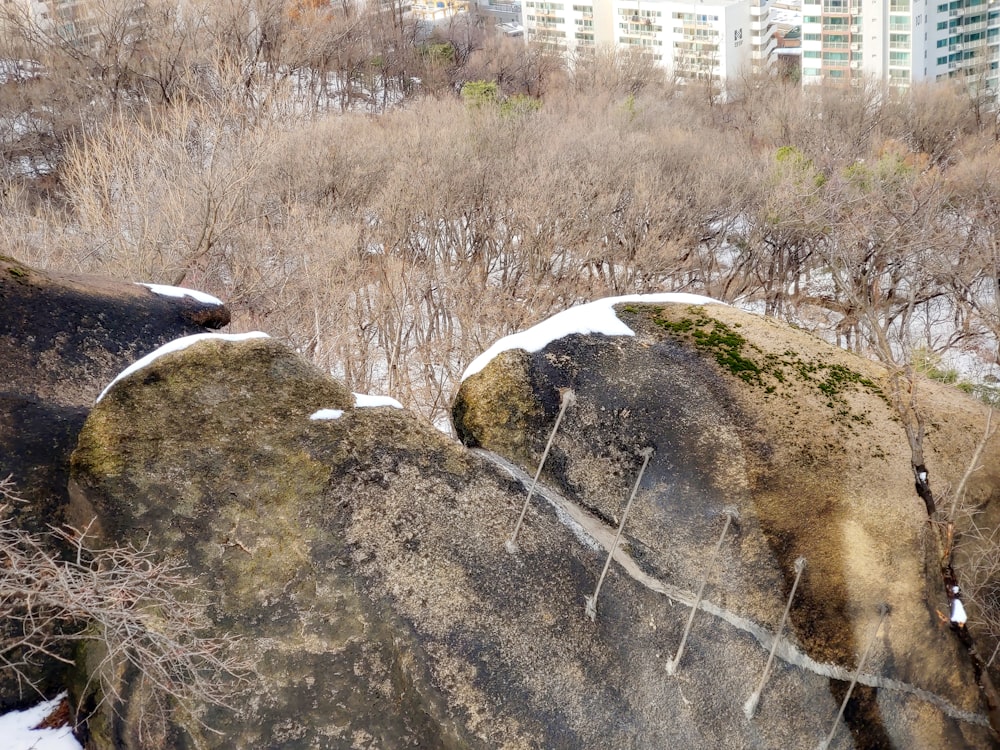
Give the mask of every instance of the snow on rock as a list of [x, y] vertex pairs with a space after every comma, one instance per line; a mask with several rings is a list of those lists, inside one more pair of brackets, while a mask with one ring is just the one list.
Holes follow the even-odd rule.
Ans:
[[344, 411], [340, 409], [321, 409], [310, 415], [310, 420], [335, 420], [340, 418], [344, 413]]
[[952, 623], [963, 627], [967, 621], [967, 616], [966, 611], [960, 597], [960, 588], [957, 586], [952, 586], [951, 591], [954, 596], [952, 603], [950, 619]]
[[700, 305], [712, 303], [721, 304], [718, 300], [703, 296], [684, 293], [663, 293], [643, 295], [630, 295], [606, 298], [567, 309], [524, 331], [504, 337], [495, 343], [485, 352], [472, 361], [462, 375], [463, 381], [481, 371], [495, 357], [506, 350], [521, 349], [530, 352], [540, 351], [552, 341], [574, 334], [601, 334], [609, 336], [633, 336], [634, 332], [617, 317], [613, 306], [624, 303], [658, 304], [669, 303]]
[[205, 304], [222, 306], [223, 302], [215, 297], [206, 293], [185, 288], [165, 285], [146, 283], [140, 283], [138, 284], [151, 290], [155, 294], [168, 297], [181, 298], [187, 296]]
[[403, 408], [402, 404], [398, 401], [388, 396], [377, 396], [364, 394], [354, 393], [356, 408], [366, 408], [386, 406], [399, 409]]
[[116, 383], [126, 377], [146, 367], [161, 356], [173, 352], [182, 350], [200, 341], [207, 340], [240, 341], [258, 338], [269, 338], [268, 334], [260, 332], [249, 332], [251, 333], [235, 334], [203, 333], [179, 338], [171, 341], [133, 363], [115, 377], [98, 396], [95, 403], [99, 402]]
[[952, 601], [951, 622], [952, 622], [958, 625], [965, 625], [967, 621], [967, 614], [962, 601], [957, 598]]
[[7, 750], [82, 750], [82, 747], [74, 736], [70, 727], [36, 729], [58, 706], [66, 696], [65, 692], [53, 699], [23, 711], [13, 711], [0, 716], [0, 746]]

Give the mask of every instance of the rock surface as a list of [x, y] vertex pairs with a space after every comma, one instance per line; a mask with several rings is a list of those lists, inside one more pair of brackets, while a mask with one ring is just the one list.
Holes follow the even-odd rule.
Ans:
[[[143, 286], [95, 277], [40, 271], [0, 255], [0, 477], [11, 476], [19, 495], [29, 502], [13, 508], [19, 525], [36, 532], [62, 520], [69, 469], [69, 458], [89, 409], [104, 386], [129, 363], [173, 338], [227, 325], [230, 315], [224, 306], [158, 295]], [[4, 673], [0, 675], [0, 710], [22, 707], [38, 698]], [[50, 695], [59, 690], [62, 667], [46, 663], [31, 678]]]
[[[540, 354], [506, 353], [465, 385], [457, 403], [458, 425], [467, 441], [475, 441], [472, 425], [491, 425], [493, 448], [532, 469], [558, 408], [557, 387], [571, 385], [579, 395], [555, 444], [547, 477], [566, 497], [542, 487], [511, 555], [504, 546], [524, 499], [526, 474], [488, 455], [469, 451], [403, 410], [354, 408], [348, 391], [273, 341], [204, 342], [164, 357], [115, 385], [87, 419], [73, 461], [72, 508], [75, 519], [96, 518], [107, 542], [143, 542], [190, 565], [208, 599], [217, 632], [242, 635], [244, 653], [260, 666], [261, 682], [227, 709], [189, 705], [218, 735], [180, 718], [158, 743], [138, 737], [146, 694], [130, 675], [120, 678], [121, 705], [105, 704], [91, 721], [93, 748], [183, 747], [764, 748], [817, 745], [831, 729], [858, 655], [876, 631], [879, 603], [892, 603], [846, 719], [832, 747], [990, 747], [992, 740], [973, 674], [960, 646], [933, 613], [946, 600], [934, 591], [919, 501], [892, 468], [902, 446], [872, 373], [871, 386], [852, 378], [821, 403], [816, 382], [793, 383], [799, 395], [740, 388], [696, 347], [665, 334], [649, 310], [621, 313], [640, 334], [634, 338], [565, 338]], [[810, 558], [801, 596], [755, 718], [747, 719], [742, 709], [765, 664], [791, 581], [790, 568], [799, 554]], [[656, 447], [620, 552], [602, 587], [596, 623], [583, 616], [638, 464], [637, 449]], [[742, 516], [727, 540], [676, 677], [665, 674], [722, 527], [721, 511], [732, 503]], [[776, 438], [797, 398], [803, 413], [788, 440]], [[339, 418], [310, 420], [320, 408], [341, 411]], [[832, 366], [840, 356], [823, 347], [821, 357]]]
[[[915, 490], [908, 443], [889, 400], [887, 374], [877, 366], [786, 326], [721, 305], [624, 303], [614, 309], [635, 336], [569, 335], [531, 353], [515, 348], [502, 353], [465, 381], [453, 407], [457, 431], [467, 445], [484, 447], [534, 470], [560, 407], [560, 389], [572, 389], [577, 399], [567, 409], [542, 476], [606, 525], [616, 526], [646, 446], [655, 450], [623, 538], [633, 560], [651, 578], [684, 591], [695, 591], [707, 574], [728, 505], [736, 508], [740, 518], [722, 546], [717, 571], [708, 578], [707, 599], [773, 633], [792, 585], [796, 558], [808, 561], [789, 619], [788, 636], [815, 671], [835, 667], [839, 678], [828, 681], [828, 706], [815, 695], [783, 696], [790, 717], [813, 711], [832, 725], [849, 676], [875, 632], [883, 603], [891, 608], [865, 667], [868, 685], [857, 688], [845, 716], [856, 747], [988, 747], [995, 737], [956, 717], [987, 714], [968, 655], [948, 626], [949, 603], [942, 584], [937, 539]], [[922, 407], [931, 416], [927, 463], [939, 486], [956, 485], [973, 453], [984, 419], [983, 405], [929, 382], [921, 387]], [[693, 667], [719, 649], [734, 651], [716, 672], [744, 685], [726, 700], [717, 695], [713, 710], [747, 729], [736, 710], [755, 681], [753, 655], [739, 652], [724, 634], [696, 626], [685, 656]], [[977, 508], [995, 508], [1000, 482], [992, 469], [976, 474], [967, 493]], [[671, 632], [668, 651], [675, 649], [685, 612], [663, 601], [658, 626]], [[759, 704], [764, 717], [779, 692], [774, 675]], [[891, 688], [892, 683], [908, 685], [924, 693]], [[985, 456], [998, 457], [997, 444], [990, 444]], [[790, 670], [790, 683], [806, 679]], [[941, 712], [938, 697], [951, 707]]]

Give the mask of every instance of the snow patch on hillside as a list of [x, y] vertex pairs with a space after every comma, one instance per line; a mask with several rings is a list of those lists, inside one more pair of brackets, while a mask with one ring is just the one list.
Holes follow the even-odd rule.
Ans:
[[355, 403], [355, 407], [360, 408], [366, 408], [381, 407], [385, 406], [400, 409], [404, 408], [399, 401], [387, 396], [380, 396], [354, 393]]
[[344, 411], [339, 409], [319, 409], [310, 416], [309, 420], [336, 420], [343, 416]]
[[0, 746], [7, 750], [82, 750], [82, 747], [74, 736], [70, 727], [36, 729], [54, 711], [67, 694], [63, 693], [55, 698], [22, 711], [12, 711], [0, 717]]

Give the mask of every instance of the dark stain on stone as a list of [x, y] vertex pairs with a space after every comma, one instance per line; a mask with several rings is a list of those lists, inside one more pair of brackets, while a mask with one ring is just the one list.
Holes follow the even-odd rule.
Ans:
[[[896, 746], [891, 740], [886, 731], [877, 701], [878, 689], [856, 683], [844, 711], [843, 720], [852, 736], [855, 750], [897, 750]], [[850, 683], [831, 679], [830, 691], [838, 706], [842, 703]]]

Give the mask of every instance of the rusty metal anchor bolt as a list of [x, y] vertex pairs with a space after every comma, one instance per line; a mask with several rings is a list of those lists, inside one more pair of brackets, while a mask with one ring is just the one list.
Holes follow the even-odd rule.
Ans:
[[567, 408], [575, 401], [575, 392], [571, 389], [567, 388], [560, 391], [561, 405], [560, 410], [548, 439], [528, 493], [522, 507], [516, 524], [510, 537], [505, 543], [504, 547], [508, 553], [515, 554], [519, 549], [516, 540], [526, 514], [526, 512], [555, 437]]
[[739, 513], [735, 506], [727, 506], [723, 512], [726, 516], [726, 521], [723, 529], [701, 582], [684, 630], [681, 641], [675, 656], [667, 665], [666, 669], [668, 674], [672, 675], [676, 674], [685, 648], [686, 642], [690, 633], [696, 612], [700, 606], [707, 583], [715, 567], [722, 546], [731, 524], [734, 520], [739, 521]]
[[772, 644], [766, 665], [756, 688], [744, 704], [744, 714], [749, 719], [754, 716], [763, 690], [769, 677], [778, 645], [780, 641], [802, 574], [806, 566], [806, 558], [800, 557], [795, 560], [794, 567], [796, 574], [787, 602]]
[[646, 447], [638, 453], [643, 457], [643, 462], [636, 479], [631, 493], [624, 509], [617, 533], [608, 553], [603, 569], [596, 586], [593, 596], [585, 598], [586, 603], [585, 614], [592, 621], [596, 621], [598, 596], [615, 551], [622, 535], [629, 511], [653, 452], [653, 447]]

